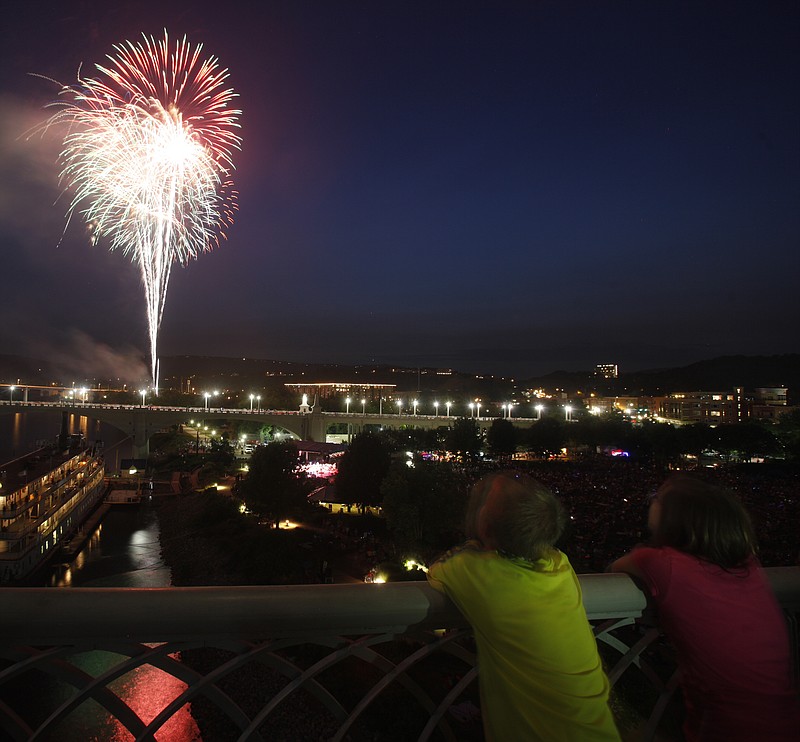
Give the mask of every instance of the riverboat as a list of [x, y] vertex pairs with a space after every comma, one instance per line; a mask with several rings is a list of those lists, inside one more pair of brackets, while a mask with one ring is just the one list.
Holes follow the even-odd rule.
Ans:
[[53, 448], [41, 449], [0, 466], [0, 584], [11, 584], [24, 579], [58, 552], [61, 546], [69, 541], [102, 500], [106, 488], [104, 460], [100, 448], [77, 446], [64, 451]]

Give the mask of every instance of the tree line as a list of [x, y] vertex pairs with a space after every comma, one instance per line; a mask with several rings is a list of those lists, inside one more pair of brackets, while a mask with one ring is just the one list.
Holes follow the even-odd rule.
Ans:
[[[639, 426], [612, 416], [588, 417], [573, 423], [545, 417], [527, 429], [515, 427], [509, 419], [496, 419], [483, 436], [474, 418], [456, 418], [449, 428], [436, 430], [409, 428], [357, 433], [339, 462], [335, 481], [336, 501], [355, 506], [380, 506], [395, 540], [402, 546], [436, 549], [453, 543], [461, 526], [468, 488], [481, 465], [503, 466], [511, 462], [514, 454], [524, 451], [538, 459], [559, 456], [565, 448], [585, 457], [599, 456], [603, 450], [618, 448], [639, 464], [665, 469], [690, 456], [713, 455], [727, 462], [748, 461], [755, 457], [778, 457], [795, 463], [800, 461], [800, 414], [793, 413], [776, 426], [767, 427], [754, 422], [712, 427], [700, 424], [679, 427], [650, 421]], [[307, 496], [315, 484], [300, 476], [297, 445], [285, 439], [257, 447], [249, 460], [249, 473], [239, 485], [238, 493], [252, 513], [275, 522], [308, 509]]]

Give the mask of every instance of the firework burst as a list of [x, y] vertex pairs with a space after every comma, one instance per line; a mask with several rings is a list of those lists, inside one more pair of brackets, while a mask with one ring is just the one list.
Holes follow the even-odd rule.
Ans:
[[60, 160], [62, 186], [72, 193], [67, 220], [76, 214], [90, 227], [93, 241], [106, 239], [111, 250], [119, 249], [139, 265], [145, 290], [153, 383], [158, 388], [157, 336], [163, 313], [171, 266], [176, 261], [184, 263], [217, 245], [232, 221], [237, 199], [231, 180], [233, 151], [240, 148], [238, 117], [242, 112], [230, 106], [237, 93], [227, 86], [228, 70], [220, 68], [216, 57], [201, 59], [202, 45], [192, 47], [185, 38], [171, 44], [166, 31], [160, 40], [143, 35], [143, 42], [116, 45], [105, 66], [97, 64], [98, 78], [83, 77], [79, 71], [77, 85], [62, 86], [56, 112], [45, 125], [67, 124]]

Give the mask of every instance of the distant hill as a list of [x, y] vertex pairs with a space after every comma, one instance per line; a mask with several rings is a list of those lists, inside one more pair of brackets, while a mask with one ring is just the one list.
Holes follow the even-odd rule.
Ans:
[[758, 387], [782, 386], [789, 389], [790, 398], [800, 401], [800, 353], [770, 356], [726, 356], [699, 362], [683, 367], [646, 370], [621, 374], [617, 380], [598, 379], [592, 372], [577, 372], [557, 371], [547, 375], [526, 380], [525, 385], [530, 387], [561, 388], [569, 393], [578, 390], [590, 390], [609, 395], [650, 395], [655, 396], [683, 391], [726, 391], [738, 386], [750, 391]]
[[20, 380], [30, 384], [45, 385], [55, 381], [59, 381], [59, 371], [51, 363], [42, 360], [13, 355], [6, 355], [0, 354], [0, 382], [13, 384]]
[[[242, 384], [262, 384], [268, 379], [278, 382], [354, 382], [395, 384], [399, 392], [417, 390], [456, 394], [461, 393], [492, 394], [512, 387], [562, 389], [569, 395], [578, 390], [617, 395], [660, 395], [677, 391], [726, 390], [742, 385], [747, 391], [758, 387], [783, 386], [789, 389], [790, 402], [800, 403], [800, 353], [769, 356], [726, 356], [699, 362], [683, 367], [622, 373], [617, 380], [598, 379], [590, 369], [584, 372], [559, 371], [513, 383], [510, 378], [482, 376], [454, 371], [442, 374], [440, 369], [378, 365], [352, 365], [291, 362], [264, 359], [199, 356], [176, 356], [161, 358], [161, 381], [193, 378], [207, 384], [237, 379]], [[63, 372], [47, 361], [11, 355], [0, 355], [0, 383], [16, 383], [18, 379], [35, 384], [64, 383]]]
[[800, 391], [800, 353], [771, 356], [725, 356], [692, 364], [683, 368], [654, 370], [638, 372], [625, 377], [626, 383], [651, 388], [674, 391], [687, 390], [728, 390], [738, 386], [748, 389], [759, 387], [786, 387], [796, 393]]

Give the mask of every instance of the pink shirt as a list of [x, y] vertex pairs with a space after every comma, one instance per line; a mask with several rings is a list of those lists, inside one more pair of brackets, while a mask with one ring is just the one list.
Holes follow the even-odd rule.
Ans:
[[642, 573], [657, 606], [660, 626], [677, 650], [687, 711], [685, 730], [687, 740], [723, 740], [727, 742], [761, 740], [800, 740], [800, 703], [792, 686], [790, 649], [786, 620], [756, 559], [739, 569], [727, 570], [672, 548], [641, 547], [631, 552], [634, 562]]

